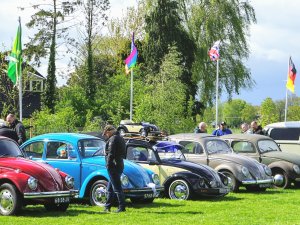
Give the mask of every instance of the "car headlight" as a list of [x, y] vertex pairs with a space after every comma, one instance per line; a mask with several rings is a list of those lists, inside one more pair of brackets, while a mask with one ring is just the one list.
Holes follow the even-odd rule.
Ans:
[[152, 177], [153, 181], [156, 185], [160, 185], [160, 183], [159, 176], [156, 174], [152, 174]]
[[210, 181], [210, 186], [213, 188], [217, 187], [217, 182], [215, 181]]
[[33, 177], [29, 177], [28, 182], [27, 180], [28, 185], [31, 190], [36, 190], [37, 189], [38, 181], [38, 180]]
[[74, 178], [70, 176], [66, 176], [65, 179], [66, 184], [68, 188], [73, 188], [74, 186]]
[[245, 177], [249, 177], [250, 174], [248, 169], [247, 168], [243, 166], [241, 172], [242, 170], [242, 172]]
[[128, 186], [129, 184], [129, 180], [127, 176], [123, 174], [121, 176], [121, 182], [123, 186]]
[[268, 166], [264, 166], [265, 173], [269, 176], [273, 175], [272, 174], [272, 171], [271, 170]]
[[296, 174], [300, 174], [300, 169], [298, 165], [293, 165], [293, 170], [294, 170]]

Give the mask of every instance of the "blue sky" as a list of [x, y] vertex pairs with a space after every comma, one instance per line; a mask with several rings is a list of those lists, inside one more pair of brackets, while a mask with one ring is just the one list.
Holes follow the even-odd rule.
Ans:
[[[300, 36], [300, 25], [298, 17], [300, 6], [300, 0], [252, 0], [250, 2], [255, 9], [257, 20], [257, 24], [251, 25], [250, 32], [249, 44], [251, 52], [249, 59], [245, 63], [250, 70], [256, 85], [252, 90], [242, 90], [240, 94], [232, 97], [242, 99], [254, 105], [259, 105], [265, 98], [270, 97], [274, 100], [285, 99], [285, 84], [287, 76], [288, 59], [290, 55], [298, 71], [295, 84], [295, 95], [300, 96], [300, 46], [298, 41]], [[9, 49], [16, 33], [18, 16], [22, 17], [22, 24], [26, 23], [29, 19], [30, 12], [21, 11], [16, 7], [27, 5], [29, 1], [15, 0], [1, 0], [0, 15], [0, 31], [1, 35], [0, 42], [0, 50]], [[111, 0], [111, 8], [110, 16], [122, 15], [125, 11], [127, 6], [132, 6], [136, 4], [136, 0]], [[30, 31], [27, 30], [23, 24], [23, 43], [28, 41], [27, 37]], [[65, 62], [57, 60], [57, 67], [63, 69], [65, 66]], [[41, 68], [38, 69], [41, 73], [45, 73], [47, 67], [45, 63]], [[67, 80], [60, 76], [58, 79], [61, 84]], [[220, 99], [226, 100], [226, 94]]]

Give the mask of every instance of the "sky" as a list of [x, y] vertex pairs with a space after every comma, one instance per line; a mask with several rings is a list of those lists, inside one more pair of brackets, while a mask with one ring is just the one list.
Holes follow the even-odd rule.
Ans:
[[[300, 24], [297, 17], [300, 7], [300, 0], [253, 0], [249, 3], [254, 7], [257, 20], [256, 24], [251, 25], [250, 30], [250, 36], [248, 40], [251, 53], [249, 57], [245, 62], [246, 66], [250, 69], [252, 77], [256, 84], [251, 90], [246, 89], [242, 90], [239, 95], [233, 95], [233, 99], [240, 98], [253, 105], [260, 105], [268, 96], [275, 100], [284, 100], [286, 95], [286, 90], [285, 86], [287, 77], [288, 65], [288, 59], [291, 56], [298, 72], [295, 83], [295, 93], [298, 98], [300, 94], [300, 46], [298, 42], [300, 35]], [[30, 32], [23, 24], [29, 21], [30, 13], [29, 9], [22, 11], [18, 9], [18, 6], [24, 6], [33, 1], [15, 0], [0, 0], [0, 49], [1, 51], [10, 49], [17, 30], [18, 23], [17, 20], [20, 15], [22, 19], [23, 35], [23, 43], [27, 43]], [[111, 6], [109, 15], [112, 17], [119, 16], [125, 13], [127, 7], [136, 5], [137, 0], [110, 0]], [[38, 70], [44, 75], [46, 75], [47, 66], [45, 62]], [[57, 61], [57, 67], [61, 69], [65, 68], [65, 63], [61, 61]], [[64, 84], [67, 80], [60, 77], [58, 80], [59, 84]], [[226, 102], [227, 96], [223, 94], [221, 100]], [[290, 97], [291, 92], [287, 91]], [[219, 56], [222, 57], [222, 51]]]

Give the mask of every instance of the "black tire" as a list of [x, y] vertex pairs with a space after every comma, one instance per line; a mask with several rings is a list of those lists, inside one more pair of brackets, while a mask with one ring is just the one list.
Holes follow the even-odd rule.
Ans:
[[232, 184], [228, 185], [231, 189], [232, 192], [238, 192], [239, 190], [240, 183], [231, 172], [227, 171], [222, 171], [222, 173], [231, 179], [231, 183]]
[[287, 189], [285, 188], [290, 188], [291, 186], [291, 182], [286, 172], [277, 170], [278, 171], [274, 171], [274, 173], [272, 170], [272, 172], [273, 176], [280, 175], [283, 177], [283, 183], [280, 185], [274, 185], [274, 187], [278, 188]]
[[68, 208], [69, 207], [69, 203], [57, 203], [59, 204], [53, 203], [45, 203], [44, 206], [47, 211], [54, 211], [65, 212]]
[[90, 205], [105, 206], [103, 205], [107, 202], [106, 201], [107, 194], [106, 194], [108, 182], [105, 180], [99, 180], [95, 182], [94, 182], [92, 186], [91, 187], [89, 195], [90, 203]]
[[154, 199], [155, 198], [146, 198], [148, 199], [142, 198], [135, 198], [134, 197], [130, 198], [130, 199], [132, 203], [143, 204], [148, 204], [153, 203]]
[[262, 192], [266, 191], [266, 188], [262, 188], [258, 186], [246, 186], [246, 190], [248, 191], [257, 192]]
[[300, 182], [296, 182], [295, 180], [294, 185], [295, 188], [300, 188]]
[[9, 183], [5, 183], [0, 186], [0, 214], [5, 216], [14, 215], [18, 213], [23, 205], [23, 201], [22, 197], [19, 193], [15, 185]]
[[180, 179], [175, 179], [177, 180], [172, 181], [168, 187], [167, 188], [168, 197], [171, 199], [184, 200], [191, 199], [191, 198], [193, 194], [191, 189], [188, 183], [184, 180]]

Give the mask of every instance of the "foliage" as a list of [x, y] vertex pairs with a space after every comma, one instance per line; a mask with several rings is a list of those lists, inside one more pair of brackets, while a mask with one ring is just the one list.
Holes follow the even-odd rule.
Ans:
[[273, 98], [267, 97], [262, 103], [260, 109], [260, 122], [262, 126], [264, 126], [268, 124], [273, 123], [278, 121], [278, 114], [276, 114], [276, 106], [272, 99]]
[[254, 83], [251, 77], [249, 69], [245, 67], [243, 61], [248, 58], [249, 52], [247, 41], [247, 37], [249, 33], [249, 25], [256, 22], [255, 13], [253, 8], [248, 1], [236, 0], [180, 0], [181, 17], [183, 18], [183, 22], [196, 46], [195, 52], [196, 54], [193, 66], [193, 78], [198, 84], [199, 95], [202, 102], [212, 104], [215, 95], [216, 65], [214, 62], [210, 62], [207, 53], [215, 41], [221, 40], [219, 67], [219, 95], [226, 91], [230, 100], [233, 93], [238, 93], [243, 88], [251, 88]]
[[147, 91], [139, 101], [136, 111], [136, 115], [139, 120], [143, 120], [150, 121], [158, 125], [160, 129], [170, 133], [175, 133], [181, 131], [190, 131], [193, 126], [193, 121], [191, 115], [193, 103], [192, 98], [189, 102], [188, 109], [186, 113], [185, 101], [186, 95], [186, 87], [180, 80], [183, 70], [180, 65], [181, 55], [175, 46], [169, 46], [168, 52], [163, 59], [162, 64], [160, 68], [160, 72], [155, 76], [151, 74], [148, 75], [147, 85]]
[[300, 121], [300, 105], [295, 105], [293, 106], [289, 106], [287, 114], [287, 120], [290, 121]]

